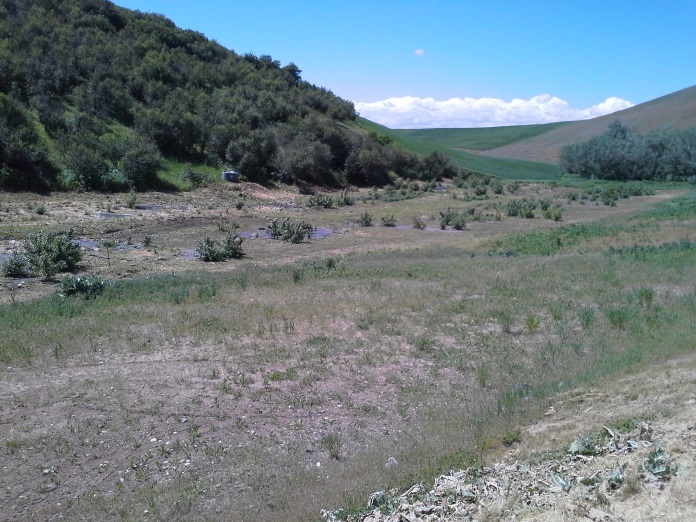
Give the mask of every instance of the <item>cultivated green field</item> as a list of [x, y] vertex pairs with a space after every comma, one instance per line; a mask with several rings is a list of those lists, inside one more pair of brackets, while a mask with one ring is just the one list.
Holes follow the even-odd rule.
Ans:
[[532, 125], [523, 125], [485, 128], [451, 129], [401, 129], [396, 132], [400, 134], [453, 149], [474, 150], [488, 150], [546, 133], [563, 126], [572, 125], [569, 121], [559, 123]]
[[[485, 129], [452, 129], [451, 134], [446, 130], [437, 135], [431, 135], [429, 131], [414, 131], [392, 130], [370, 121], [359, 118], [360, 124], [369, 131], [389, 137], [399, 146], [408, 151], [424, 155], [434, 151], [440, 152], [448, 156], [454, 165], [473, 171], [506, 179], [517, 179], [527, 181], [555, 180], [559, 178], [561, 173], [560, 168], [554, 165], [496, 158], [491, 158], [464, 151], [458, 144], [456, 136], [466, 133], [468, 141], [482, 143], [490, 140]], [[515, 135], [514, 131], [496, 131], [500, 133], [495, 139], [507, 139]], [[507, 138], [502, 137], [504, 132], [510, 132]], [[423, 135], [429, 135], [428, 139], [424, 139]], [[438, 141], [440, 137], [444, 138], [443, 142]]]

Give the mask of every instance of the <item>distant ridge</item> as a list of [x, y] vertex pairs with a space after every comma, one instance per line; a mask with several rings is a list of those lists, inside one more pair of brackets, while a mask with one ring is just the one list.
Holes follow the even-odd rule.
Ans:
[[573, 122], [553, 128], [545, 133], [499, 147], [480, 152], [484, 156], [552, 164], [557, 164], [562, 147], [569, 144], [583, 142], [606, 131], [608, 124], [616, 118], [642, 131], [665, 126], [676, 129], [696, 126], [696, 86], [693, 86], [625, 110], [589, 120]]

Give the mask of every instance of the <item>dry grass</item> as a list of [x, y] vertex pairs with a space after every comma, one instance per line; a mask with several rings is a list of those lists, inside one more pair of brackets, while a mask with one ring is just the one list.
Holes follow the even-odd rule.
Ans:
[[[551, 221], [512, 219], [468, 223], [466, 232], [435, 230], [438, 210], [457, 204], [463, 209], [486, 202], [454, 202], [444, 193], [413, 200], [319, 211], [283, 207], [272, 202], [294, 195], [268, 193], [246, 186], [248, 206], [241, 210], [223, 205], [233, 193], [189, 195], [193, 202], [208, 198], [208, 208], [177, 210], [179, 196], [168, 196], [161, 216], [145, 215], [114, 223], [121, 228], [106, 235], [117, 240], [152, 235], [154, 247], [111, 252], [111, 267], [94, 251], [86, 265], [122, 282], [95, 300], [28, 299], [53, 289], [33, 282], [13, 305], [7, 296], [0, 315], [3, 327], [0, 438], [6, 441], [6, 460], [19, 471], [3, 484], [12, 502], [8, 517], [46, 516], [139, 519], [146, 509], [151, 519], [218, 519], [222, 516], [238, 520], [309, 520], [322, 509], [363, 502], [369, 492], [436, 474], [441, 469], [482, 459], [483, 442], [514, 431], [521, 418], [547, 408], [549, 394], [692, 348], [695, 265], [670, 251], [646, 261], [602, 254], [603, 247], [570, 249], [551, 257], [488, 255], [491, 235], [559, 226]], [[246, 231], [276, 215], [292, 215], [320, 226], [341, 228], [343, 233], [297, 245], [256, 238], [244, 243], [247, 259], [205, 266], [180, 255], [202, 235], [216, 233], [220, 219], [238, 221]], [[366, 209], [375, 215], [431, 216], [432, 230], [350, 226], [351, 219]], [[633, 307], [636, 311], [623, 329], [614, 328], [604, 312], [611, 307]], [[43, 202], [53, 220], [40, 225], [64, 226], [83, 214], [61, 214], [59, 203]], [[6, 225], [22, 232], [38, 225], [19, 211]], [[94, 219], [78, 223], [86, 237], [98, 235], [105, 222]], [[680, 224], [663, 220], [650, 229], [668, 237]], [[583, 219], [590, 210], [580, 204], [569, 207], [564, 219]], [[638, 288], [655, 288], [651, 304], [639, 302]], [[642, 211], [647, 201], [637, 197], [620, 205]], [[596, 310], [594, 321], [583, 324], [583, 310]], [[400, 464], [384, 468], [390, 456]], [[530, 329], [528, 317], [539, 319]], [[504, 449], [502, 436], [495, 446]]]

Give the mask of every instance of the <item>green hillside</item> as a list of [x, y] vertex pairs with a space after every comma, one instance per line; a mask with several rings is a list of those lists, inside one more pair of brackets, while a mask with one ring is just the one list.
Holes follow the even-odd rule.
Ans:
[[480, 128], [451, 129], [447, 128], [437, 129], [407, 129], [397, 130], [398, 133], [417, 138], [421, 140], [439, 144], [449, 148], [472, 150], [487, 150], [502, 146], [539, 135], [570, 124], [569, 122], [535, 125], [526, 125]]
[[428, 179], [441, 175], [442, 169], [433, 169], [433, 162], [401, 151], [355, 124], [356, 114], [353, 104], [334, 95], [331, 91], [302, 81], [300, 68], [291, 62], [284, 66], [269, 56], [239, 55], [194, 31], [180, 29], [164, 16], [123, 9], [106, 0], [2, 0], [0, 8], [0, 190], [78, 189], [111, 191], [158, 188], [171, 181], [171, 173], [191, 164], [198, 175], [233, 168], [249, 180], [324, 185], [381, 185], [389, 182], [391, 173], [407, 178]]
[[[455, 166], [465, 169], [507, 179], [530, 180], [550, 180], [557, 179], [560, 174], [560, 168], [556, 166], [542, 163], [512, 160], [501, 158], [492, 158], [467, 152], [458, 147], [446, 145], [456, 142], [456, 135], [467, 135], [468, 141], [482, 143], [486, 141], [508, 139], [512, 136], [523, 134], [534, 130], [511, 131], [504, 128], [496, 135], [494, 131], [477, 136], [478, 131], [489, 129], [451, 129], [452, 133], [443, 132], [439, 134], [445, 138], [441, 143], [437, 138], [438, 134], [427, 130], [414, 132], [399, 130], [393, 130], [358, 116], [358, 121], [366, 130], [390, 138], [394, 144], [407, 151], [418, 154], [426, 154], [437, 152], [446, 155]], [[428, 138], [424, 138], [419, 133], [423, 133]], [[525, 126], [529, 127], [547, 127], [545, 126]], [[507, 133], [508, 138], [503, 138]]]

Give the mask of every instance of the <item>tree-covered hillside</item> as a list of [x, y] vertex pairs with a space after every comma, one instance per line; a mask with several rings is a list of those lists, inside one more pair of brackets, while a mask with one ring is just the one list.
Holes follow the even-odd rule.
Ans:
[[234, 168], [251, 180], [304, 181], [323, 184], [380, 184], [387, 181], [389, 172], [424, 179], [438, 177], [449, 168], [443, 156], [437, 155], [424, 160], [398, 150], [386, 139], [364, 132], [355, 122], [356, 114], [352, 103], [336, 97], [331, 91], [303, 82], [300, 69], [293, 63], [283, 66], [269, 56], [239, 55], [193, 31], [180, 29], [163, 16], [123, 9], [105, 0], [0, 0], [0, 188], [18, 190], [53, 188], [100, 190], [146, 189], [157, 185], [156, 175], [164, 157]]

